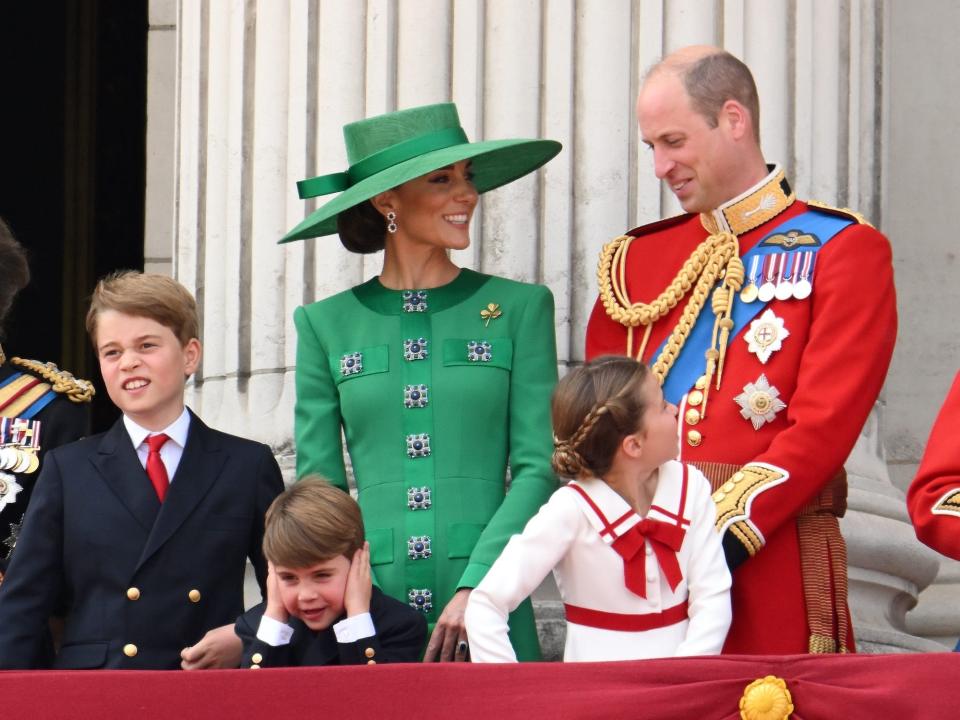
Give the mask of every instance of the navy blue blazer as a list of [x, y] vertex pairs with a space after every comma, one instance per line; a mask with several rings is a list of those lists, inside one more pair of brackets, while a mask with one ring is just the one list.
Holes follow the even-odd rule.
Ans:
[[332, 627], [316, 632], [311, 630], [298, 618], [291, 618], [289, 624], [295, 629], [289, 644], [274, 647], [256, 638], [256, 633], [266, 606], [263, 602], [240, 616], [234, 629], [243, 642], [243, 659], [240, 667], [273, 667], [372, 664], [390, 662], [416, 662], [420, 660], [426, 640], [427, 626], [425, 617], [422, 613], [395, 599], [382, 593], [377, 587], [373, 587], [370, 609], [376, 635], [350, 643], [339, 643]]
[[265, 588], [266, 564], [261, 551], [264, 512], [283, 486], [280, 470], [268, 446], [213, 430], [192, 413], [185, 449], [164, 503], [160, 504], [121, 419], [107, 432], [57, 448], [46, 456], [5, 581], [0, 586], [0, 668], [33, 668], [45, 666], [44, 639], [48, 618], [55, 609], [66, 609], [63, 643], [52, 665], [57, 668], [172, 669], [180, 667], [180, 650], [197, 642], [209, 630], [234, 621], [243, 610], [243, 581], [247, 557], [252, 561], [261, 589]]

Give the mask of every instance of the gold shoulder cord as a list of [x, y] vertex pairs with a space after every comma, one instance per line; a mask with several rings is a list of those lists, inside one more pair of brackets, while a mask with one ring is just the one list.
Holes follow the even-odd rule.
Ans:
[[66, 395], [71, 401], [78, 403], [90, 401], [95, 393], [94, 387], [89, 381], [77, 378], [67, 371], [58, 369], [53, 363], [42, 363], [38, 361], [14, 357], [10, 359], [11, 364], [26, 368], [38, 374], [51, 384], [53, 390]]
[[[626, 235], [615, 238], [602, 248], [598, 270], [598, 282], [600, 298], [608, 315], [627, 328], [627, 354], [642, 361], [653, 324], [677, 305], [683, 297], [690, 295], [680, 319], [651, 368], [661, 385], [678, 357], [713, 287], [720, 282], [711, 295], [711, 305], [715, 318], [711, 344], [705, 355], [707, 380], [702, 412], [706, 415], [707, 396], [713, 374], [717, 375], [716, 386], [719, 390], [730, 332], [734, 325], [731, 315], [734, 295], [742, 286], [745, 275], [736, 234], [720, 232], [708, 236], [694, 251], [665, 290], [650, 303], [631, 302], [626, 291], [626, 263], [627, 251], [634, 238]], [[637, 354], [633, 353], [633, 329], [639, 326], [646, 328]]]

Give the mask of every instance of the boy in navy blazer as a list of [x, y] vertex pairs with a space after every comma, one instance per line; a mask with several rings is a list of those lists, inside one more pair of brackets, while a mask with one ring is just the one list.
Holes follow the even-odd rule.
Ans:
[[201, 354], [196, 304], [187, 289], [167, 276], [124, 271], [103, 279], [94, 292], [86, 322], [109, 396], [124, 415], [108, 432], [55, 449], [47, 455], [30, 504], [6, 581], [0, 587], [0, 668], [34, 668], [46, 666], [43, 641], [48, 617], [56, 611], [65, 612], [64, 635], [52, 667], [61, 668], [163, 669], [237, 666], [242, 645], [232, 630], [232, 623], [243, 610], [243, 577], [248, 556], [263, 590], [267, 568], [261, 552], [264, 512], [284, 487], [279, 469], [269, 447], [211, 429], [184, 406], [184, 385], [197, 368]]
[[426, 622], [422, 613], [372, 587], [369, 546], [364, 540], [364, 528], [359, 507], [350, 495], [318, 478], [305, 478], [279, 496], [267, 511], [263, 549], [269, 564], [267, 600], [238, 618], [236, 631], [243, 641], [243, 665], [255, 669], [262, 667], [374, 664], [388, 662], [415, 662], [420, 659], [426, 638]]

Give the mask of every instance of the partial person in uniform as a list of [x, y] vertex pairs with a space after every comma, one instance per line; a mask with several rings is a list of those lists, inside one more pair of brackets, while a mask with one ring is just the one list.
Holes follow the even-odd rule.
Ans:
[[252, 668], [374, 664], [419, 661], [426, 641], [426, 622], [423, 614], [372, 586], [369, 548], [359, 507], [350, 495], [316, 477], [302, 479], [276, 498], [266, 514], [263, 548], [268, 562], [267, 599], [241, 616], [235, 626], [244, 646], [242, 666]]
[[109, 431], [57, 448], [46, 456], [0, 596], [0, 668], [34, 669], [50, 666], [43, 642], [47, 619], [54, 611], [64, 610], [64, 637], [51, 666], [60, 669], [163, 669], [238, 666], [243, 647], [232, 626], [243, 610], [243, 583], [249, 557], [263, 591], [267, 567], [261, 551], [264, 512], [284, 487], [278, 466], [268, 446], [210, 429], [184, 405], [184, 384], [195, 371], [201, 355], [196, 305], [189, 291], [170, 277], [128, 271], [108, 276], [94, 290], [86, 326], [98, 357], [107, 393], [123, 415]]
[[918, 540], [952, 559], [960, 560], [960, 374], [958, 372], [931, 430], [919, 468], [907, 492], [907, 506]]
[[846, 508], [846, 479], [843, 466], [883, 385], [896, 335], [896, 313], [890, 243], [856, 213], [797, 200], [780, 166], [765, 164], [759, 141], [759, 105], [754, 79], [745, 64], [717, 47], [689, 47], [671, 54], [647, 74], [636, 106], [642, 142], [651, 150], [655, 173], [675, 195], [687, 214], [634, 229], [604, 246], [598, 270], [599, 296], [587, 328], [587, 357], [620, 352], [648, 362], [668, 401], [678, 404], [682, 460], [698, 466], [711, 481], [728, 565], [733, 571], [733, 618], [725, 653], [853, 652], [853, 636], [846, 600], [846, 552], [838, 521]]
[[[0, 344], [0, 582], [2, 582], [11, 556], [16, 546], [25, 512], [46, 451], [80, 438], [87, 432], [89, 421], [89, 403], [95, 392], [92, 384], [56, 367], [53, 363], [8, 356]], [[0, 218], [0, 341], [4, 340], [4, 326], [16, 295], [29, 283], [30, 275], [26, 252], [13, 236], [7, 224]]]
[[559, 489], [505, 549], [470, 597], [466, 618], [473, 662], [516, 662], [507, 634], [507, 615], [553, 570], [567, 619], [564, 661], [602, 661], [719, 654], [731, 621], [730, 592], [731, 579], [715, 524], [715, 510], [708, 481], [701, 472], [674, 459], [678, 455], [677, 407], [664, 399], [659, 383], [643, 364], [622, 356], [605, 356], [573, 370], [559, 382], [551, 405], [555, 440], [553, 466], [558, 475], [575, 479]]
[[[549, 140], [504, 140], [469, 143], [452, 103], [404, 110], [352, 123], [343, 128], [350, 169], [299, 183], [301, 198], [343, 191], [288, 233], [282, 242], [339, 233], [343, 245], [355, 253], [384, 252], [381, 274], [351, 289], [296, 310], [294, 318], [298, 334], [295, 429], [298, 477], [317, 473], [344, 490], [348, 489], [340, 433], [344, 432], [367, 531], [374, 575], [383, 591], [423, 612], [432, 630], [424, 660], [464, 660], [468, 652], [463, 617], [469, 592], [482, 578], [512, 534], [519, 532], [556, 486], [550, 465], [549, 401], [557, 375], [553, 299], [549, 289], [459, 268], [448, 254], [470, 245], [469, 225], [481, 193], [506, 184], [540, 167], [560, 150], [560, 144]], [[531, 604], [524, 602], [511, 619], [511, 639], [522, 660], [540, 657]], [[504, 480], [509, 465], [511, 479], [509, 493]], [[533, 243], [535, 238], [511, 238], [515, 242]]]

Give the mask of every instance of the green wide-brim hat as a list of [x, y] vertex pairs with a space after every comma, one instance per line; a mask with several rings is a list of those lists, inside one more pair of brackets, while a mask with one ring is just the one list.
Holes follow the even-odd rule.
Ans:
[[337, 233], [337, 214], [398, 185], [459, 161], [470, 160], [474, 184], [479, 194], [502, 186], [535, 170], [555, 156], [562, 148], [560, 142], [540, 139], [509, 139], [470, 143], [461, 127], [455, 104], [446, 103], [419, 107], [386, 114], [348, 124], [343, 129], [349, 167], [346, 172], [321, 176], [296, 183], [301, 199], [340, 192], [338, 196], [312, 213], [282, 238], [280, 243]]

